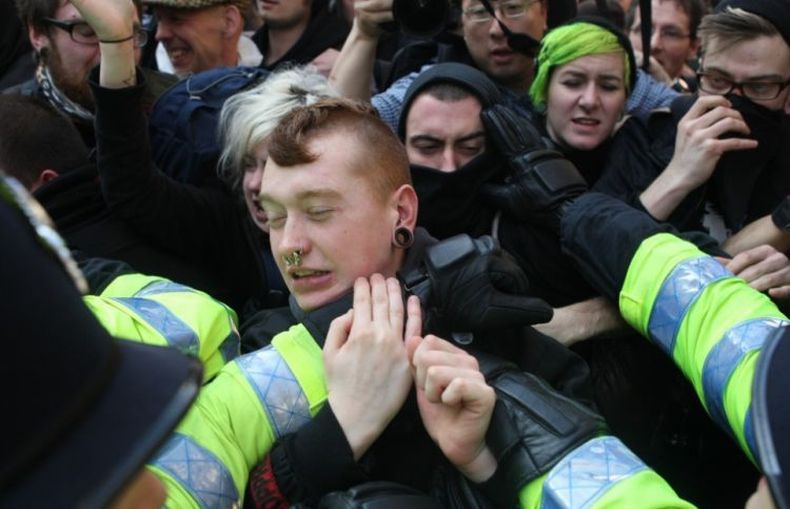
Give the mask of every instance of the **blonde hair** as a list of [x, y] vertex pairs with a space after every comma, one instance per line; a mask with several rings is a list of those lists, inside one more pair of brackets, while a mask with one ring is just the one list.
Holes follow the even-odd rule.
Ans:
[[257, 147], [268, 138], [282, 118], [295, 108], [312, 104], [323, 98], [338, 96], [325, 77], [318, 73], [314, 66], [306, 66], [276, 71], [260, 84], [251, 89], [232, 96], [224, 103], [220, 116], [218, 128], [223, 148], [219, 161], [219, 174], [235, 189], [240, 187], [245, 166]]

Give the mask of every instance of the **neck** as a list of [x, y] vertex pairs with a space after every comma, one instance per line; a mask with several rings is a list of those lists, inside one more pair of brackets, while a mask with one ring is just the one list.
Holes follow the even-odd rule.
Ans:
[[268, 44], [264, 61], [266, 65], [270, 65], [278, 61], [287, 53], [289, 49], [295, 45], [306, 29], [309, 19], [305, 19], [293, 25], [286, 27], [270, 27], [268, 30]]

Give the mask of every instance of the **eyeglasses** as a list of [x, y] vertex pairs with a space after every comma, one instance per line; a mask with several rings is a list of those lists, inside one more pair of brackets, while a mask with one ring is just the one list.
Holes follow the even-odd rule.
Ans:
[[[684, 33], [678, 29], [673, 27], [662, 27], [658, 30], [659, 38], [660, 38], [666, 41], [673, 42], [679, 42], [691, 37], [691, 33]], [[634, 26], [631, 31], [634, 34], [641, 34], [641, 25]], [[651, 36], [654, 36], [656, 32], [656, 26], [651, 26]]]
[[[529, 0], [525, 1], [510, 1], [498, 3], [492, 2], [492, 7], [504, 17], [510, 19], [516, 19], [524, 16], [531, 5], [539, 2], [541, 0]], [[463, 10], [463, 15], [471, 22], [480, 24], [492, 21], [492, 16], [481, 3], [480, 4]]]
[[779, 81], [763, 81], [737, 82], [729, 79], [717, 73], [711, 73], [701, 72], [697, 74], [700, 90], [709, 93], [720, 95], [726, 95], [737, 89], [746, 97], [753, 100], [771, 100], [777, 98], [780, 94], [790, 83], [790, 79], [783, 82]]
[[[68, 32], [70, 37], [74, 42], [85, 45], [96, 45], [100, 42], [98, 36], [88, 23], [78, 20], [65, 21], [48, 18], [44, 18], [43, 21], [48, 24]], [[134, 30], [134, 41], [135, 47], [141, 48], [147, 44], [149, 36], [148, 32], [137, 26]]]

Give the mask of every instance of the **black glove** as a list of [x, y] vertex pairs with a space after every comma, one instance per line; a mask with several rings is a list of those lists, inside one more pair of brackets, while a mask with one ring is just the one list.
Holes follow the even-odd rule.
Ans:
[[608, 428], [602, 417], [587, 407], [558, 393], [547, 383], [534, 375], [519, 370], [513, 365], [490, 356], [479, 357], [481, 370], [497, 393], [497, 402], [486, 437], [486, 441], [499, 464], [493, 477], [481, 485], [483, 492], [494, 501], [496, 507], [515, 507], [519, 490], [531, 481], [546, 473], [569, 453], [589, 440], [606, 433]]
[[463, 234], [435, 244], [428, 249], [420, 268], [399, 276], [407, 291], [418, 296], [426, 313], [424, 329], [454, 337], [458, 341], [458, 335], [453, 333], [486, 331], [511, 328], [546, 322], [552, 318], [553, 309], [542, 300], [527, 296], [529, 285], [526, 276], [511, 256], [500, 248], [492, 237], [486, 236], [475, 239]]
[[527, 119], [519, 116], [503, 105], [495, 105], [481, 112], [481, 118], [489, 137], [510, 166], [511, 175], [506, 178], [504, 184], [488, 184], [481, 189], [481, 194], [495, 206], [504, 210], [520, 220], [540, 224], [559, 232], [559, 220], [562, 206], [587, 190], [587, 183], [572, 163], [557, 151], [548, 149], [544, 140]]

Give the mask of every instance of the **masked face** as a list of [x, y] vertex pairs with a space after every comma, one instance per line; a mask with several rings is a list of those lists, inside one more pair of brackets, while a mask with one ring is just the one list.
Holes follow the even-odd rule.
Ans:
[[479, 191], [482, 185], [497, 178], [501, 171], [502, 166], [496, 158], [486, 153], [483, 153], [455, 171], [450, 173], [427, 167], [415, 165], [411, 166], [412, 181], [417, 192], [420, 204], [418, 216], [418, 225], [425, 227], [433, 236], [442, 239], [461, 233], [467, 233], [474, 236], [490, 233], [495, 210], [480, 198]]
[[422, 94], [413, 101], [406, 121], [406, 148], [410, 163], [436, 169], [445, 172], [452, 172], [465, 165], [485, 150], [485, 133], [480, 119], [481, 103], [474, 97], [470, 96], [458, 101], [442, 101], [428, 94]]
[[[733, 45], [727, 46], [719, 39], [714, 37], [709, 40], [703, 50], [702, 68], [705, 73], [736, 83], [787, 83], [790, 78], [790, 47], [779, 34], [771, 37], [763, 36]], [[790, 88], [786, 84], [776, 98], [768, 99], [751, 99], [754, 103], [771, 110], [784, 110], [785, 114], [790, 114]], [[731, 93], [743, 96], [743, 90], [735, 88]], [[711, 93], [700, 90], [700, 95], [711, 95]]]

